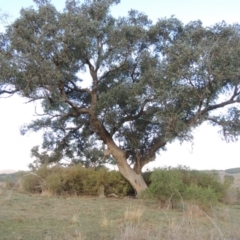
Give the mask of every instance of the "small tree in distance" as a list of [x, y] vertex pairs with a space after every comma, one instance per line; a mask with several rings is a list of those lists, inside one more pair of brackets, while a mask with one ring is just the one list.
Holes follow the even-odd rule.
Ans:
[[33, 162], [28, 165], [28, 167], [32, 170], [36, 170], [43, 165], [49, 165], [57, 163], [59, 166], [59, 164], [63, 166], [69, 166], [79, 164], [87, 168], [92, 168], [97, 169], [101, 167], [106, 167], [103, 165], [107, 163], [110, 164], [115, 164], [115, 162], [113, 158], [109, 157], [106, 158], [104, 155], [104, 149], [95, 138], [93, 139], [90, 138], [90, 140], [86, 142], [85, 148], [84, 148], [82, 152], [79, 152], [79, 155], [75, 155], [76, 151], [71, 151], [67, 153], [65, 150], [65, 154], [64, 157], [60, 151], [56, 151], [52, 152], [44, 151], [40, 152], [39, 146], [36, 146], [31, 149], [31, 157], [34, 158]]
[[[0, 34], [0, 95], [17, 94], [31, 101], [40, 101], [43, 113], [40, 118], [23, 127], [22, 132], [44, 130], [42, 149], [57, 156], [73, 158], [82, 154], [90, 137], [95, 137], [106, 145], [104, 155], [113, 157], [121, 173], [131, 184], [139, 195], [147, 186], [141, 174], [142, 167], [154, 160], [158, 152], [174, 140], [186, 141], [192, 138], [191, 131], [205, 121], [222, 127], [222, 132], [227, 140], [235, 139], [239, 135], [240, 53], [240, 25], [228, 25], [223, 22], [210, 27], [203, 27], [200, 20], [184, 25], [176, 18], [160, 19], [154, 24], [142, 13], [131, 10], [127, 17], [114, 18], [110, 12], [111, 6], [121, 1], [114, 0], [85, 1], [81, 4], [73, 0], [67, 0], [65, 8], [61, 13], [47, 0], [38, 0], [36, 8], [21, 9], [21, 16], [6, 28], [6, 33]], [[224, 108], [224, 114], [218, 113], [220, 108]]]

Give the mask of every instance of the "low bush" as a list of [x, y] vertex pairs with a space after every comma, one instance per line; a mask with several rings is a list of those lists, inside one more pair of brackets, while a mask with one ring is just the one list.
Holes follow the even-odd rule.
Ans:
[[53, 195], [57, 195], [62, 193], [63, 189], [62, 179], [61, 172], [59, 171], [57, 172], [53, 172], [47, 176], [45, 180], [45, 184], [42, 189], [42, 190], [47, 191], [53, 194]]
[[185, 167], [181, 167], [175, 168], [169, 168], [155, 169], [152, 173], [150, 177], [150, 182], [149, 189], [144, 192], [143, 195], [148, 197], [150, 196], [160, 200], [162, 206], [168, 204], [170, 200], [172, 207], [174, 203], [177, 203], [181, 199], [195, 202], [203, 207], [207, 207], [210, 203], [223, 202], [226, 197], [228, 190], [231, 185], [232, 181], [227, 181], [221, 182], [219, 177], [217, 173], [211, 171], [207, 172], [201, 171], [191, 170]]
[[164, 169], [155, 169], [151, 175], [150, 178], [151, 184], [150, 182], [148, 193], [149, 194], [156, 198], [160, 201], [162, 206], [166, 204], [166, 202], [170, 201], [171, 203], [172, 204], [179, 199], [180, 195], [183, 191], [184, 190], [184, 186], [182, 180], [180, 176], [180, 172], [176, 169], [166, 168], [162, 168]]
[[63, 192], [70, 194], [81, 195], [96, 195], [97, 187], [97, 177], [98, 176], [94, 175], [94, 170], [90, 168], [84, 168], [84, 167], [80, 165], [76, 165], [68, 168], [62, 168], [62, 172], [63, 172], [62, 176]]
[[189, 201], [201, 207], [201, 209], [207, 210], [209, 208], [214, 205], [218, 202], [218, 196], [214, 189], [210, 187], [204, 188], [195, 184], [193, 184], [191, 185], [186, 187], [186, 188], [183, 195], [184, 199]]
[[[105, 194], [108, 195], [113, 193], [118, 195], [121, 196], [125, 196], [131, 194], [131, 195], [134, 194], [134, 190], [128, 181], [117, 171], [108, 171], [110, 172], [105, 172], [101, 179], [101, 184], [104, 185], [105, 189]], [[103, 177], [104, 175], [104, 179]]]
[[23, 190], [34, 193], [45, 191], [50, 192], [54, 195], [60, 195], [64, 194], [75, 195], [98, 195], [98, 188], [103, 186], [105, 195], [108, 195], [113, 193], [121, 196], [125, 196], [129, 194], [134, 193], [133, 189], [126, 179], [125, 180], [119, 172], [115, 171], [108, 171], [107, 169], [101, 168], [98, 170], [91, 168], [86, 168], [80, 165], [77, 165], [66, 168], [57, 166], [51, 167], [43, 166], [37, 170], [33, 173], [23, 178]]
[[[76, 165], [66, 168], [58, 166], [51, 167], [45, 165], [35, 171], [22, 177], [22, 185], [24, 190], [33, 193], [40, 193], [43, 191], [48, 192], [54, 195], [99, 195], [99, 189], [101, 189], [101, 194], [109, 195], [110, 194], [115, 194], [119, 196], [134, 195], [134, 190], [127, 180], [117, 171], [110, 171], [104, 168], [96, 169], [90, 168], [86, 168], [80, 165]], [[143, 193], [143, 197], [150, 197], [158, 199], [162, 206], [169, 205], [172, 207], [180, 201], [178, 200], [191, 200], [203, 206], [211, 202], [215, 203], [218, 201], [226, 202], [227, 196], [229, 193], [229, 187], [232, 182], [228, 178], [223, 182], [221, 182], [218, 175], [214, 172], [205, 172], [190, 170], [184, 167], [180, 167], [178, 168], [169, 168], [155, 169], [152, 173], [148, 172], [143, 174], [145, 180], [149, 188]]]
[[21, 186], [22, 190], [33, 193], [40, 193], [42, 191], [43, 179], [41, 179], [38, 175], [29, 173], [31, 174], [29, 174], [26, 175], [21, 178]]

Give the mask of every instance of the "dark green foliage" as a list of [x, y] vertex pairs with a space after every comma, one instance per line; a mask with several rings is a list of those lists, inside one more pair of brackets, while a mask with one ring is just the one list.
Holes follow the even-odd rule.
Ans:
[[105, 192], [107, 195], [113, 193], [114, 193], [121, 196], [125, 196], [130, 194], [131, 195], [135, 195], [134, 190], [127, 180], [125, 180], [119, 172], [120, 171], [112, 171], [106, 172], [106, 171], [104, 172], [100, 172], [101, 180], [101, 184], [105, 186]]
[[122, 177], [120, 173], [116, 171], [110, 171], [103, 169], [96, 170], [92, 168], [86, 168], [80, 165], [77, 165], [65, 168], [57, 166], [50, 168], [45, 165], [41, 167], [36, 171], [32, 174], [27, 175], [23, 179], [23, 188], [27, 191], [35, 193], [36, 192], [48, 191], [55, 195], [62, 195], [66, 194], [73, 195], [97, 195], [100, 186], [104, 186], [104, 191], [105, 195], [109, 194], [114, 193], [120, 196], [125, 196], [133, 193], [133, 189], [127, 180]]
[[149, 186], [151, 182], [150, 178], [152, 173], [152, 171], [147, 171], [142, 173], [145, 183], [146, 181], [147, 186]]
[[[96, 139], [91, 137], [89, 141], [87, 141], [85, 148], [82, 152], [82, 153], [77, 156], [73, 155], [69, 156], [71, 158], [70, 162], [61, 163], [63, 164], [61, 165], [67, 166], [71, 165], [80, 164], [86, 167], [99, 168], [104, 167], [104, 163], [108, 162], [114, 164], [113, 158], [109, 157], [104, 157], [103, 151], [104, 153], [104, 151], [103, 147], [99, 147], [99, 142], [96, 141]], [[53, 163], [59, 162], [62, 158], [62, 154], [59, 152], [55, 152], [49, 153], [46, 151], [39, 152], [39, 146], [36, 146], [31, 149], [31, 156], [35, 160], [27, 166], [32, 170], [36, 170], [40, 168], [41, 166], [46, 165]]]

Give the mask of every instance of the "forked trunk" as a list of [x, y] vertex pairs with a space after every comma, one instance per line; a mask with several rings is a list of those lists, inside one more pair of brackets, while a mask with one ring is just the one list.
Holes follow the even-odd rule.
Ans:
[[107, 146], [107, 148], [104, 154], [106, 156], [112, 155], [116, 160], [120, 173], [127, 179], [135, 190], [137, 196], [140, 196], [142, 192], [146, 189], [147, 189], [147, 186], [145, 182], [141, 173], [138, 173], [131, 168], [127, 162], [126, 152], [117, 146], [110, 135], [101, 123], [94, 114], [91, 117], [91, 124], [99, 135], [100, 135], [102, 139]]
[[124, 166], [119, 166], [119, 163], [118, 165], [120, 173], [127, 179], [135, 190], [137, 198], [138, 197], [140, 197], [141, 193], [148, 188], [145, 182], [141, 173], [137, 173], [132, 169], [129, 166], [126, 161], [126, 166], [124, 163]]
[[131, 168], [127, 162], [126, 156], [124, 151], [115, 146], [112, 149], [112, 145], [110, 148], [111, 149], [111, 153], [114, 157], [116, 159], [118, 168], [119, 168], [119, 172], [123, 175], [123, 177], [127, 179], [135, 190], [137, 198], [138, 197], [140, 197], [141, 193], [148, 188], [145, 182], [141, 173], [137, 173]]

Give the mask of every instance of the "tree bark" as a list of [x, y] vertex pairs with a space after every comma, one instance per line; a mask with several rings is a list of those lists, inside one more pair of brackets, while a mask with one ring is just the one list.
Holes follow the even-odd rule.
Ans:
[[136, 194], [136, 197], [140, 197], [141, 193], [148, 188], [145, 182], [141, 173], [138, 173], [133, 170], [129, 165], [127, 162], [126, 153], [121, 149], [117, 146], [116, 146], [114, 142], [112, 142], [107, 144], [109, 154], [111, 154], [116, 160], [119, 171], [123, 176], [123, 177], [127, 179], [134, 189]]

